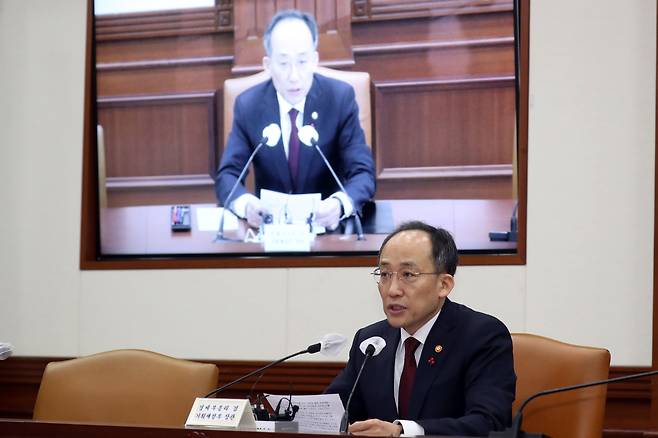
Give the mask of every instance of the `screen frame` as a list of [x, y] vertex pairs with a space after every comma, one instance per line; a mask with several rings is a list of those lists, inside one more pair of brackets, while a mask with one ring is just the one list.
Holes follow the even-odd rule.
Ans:
[[[95, 99], [96, 93], [96, 57], [94, 40], [95, 26], [93, 0], [87, 0], [87, 17], [86, 40], [83, 142], [80, 260], [80, 270], [129, 269], [165, 269], [303, 267], [355, 267], [376, 266], [377, 255], [322, 255], [306, 254], [302, 255], [250, 256], [203, 255], [193, 256], [186, 255], [174, 256], [102, 256], [100, 246], [100, 225], [96, 128], [97, 120]], [[529, 18], [530, 0], [513, 0], [518, 9], [517, 80], [517, 128], [518, 210], [518, 232], [517, 251], [512, 254], [460, 254], [460, 265], [526, 265], [527, 207], [527, 188], [529, 65]]]

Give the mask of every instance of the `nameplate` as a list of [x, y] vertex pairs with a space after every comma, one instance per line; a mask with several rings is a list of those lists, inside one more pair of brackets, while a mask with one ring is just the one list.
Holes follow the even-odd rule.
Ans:
[[309, 232], [309, 224], [266, 224], [263, 229], [264, 237], [264, 248], [265, 252], [309, 252], [311, 248], [311, 241], [315, 238], [313, 234]]
[[234, 428], [256, 429], [256, 423], [250, 406], [249, 400], [233, 399], [197, 398], [196, 399], [188, 416], [185, 426], [199, 426], [225, 428]]

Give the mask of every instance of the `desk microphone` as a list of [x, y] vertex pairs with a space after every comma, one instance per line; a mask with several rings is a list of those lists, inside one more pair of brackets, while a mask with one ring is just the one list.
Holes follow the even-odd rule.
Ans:
[[383, 338], [375, 336], [367, 339], [360, 344], [359, 348], [365, 356], [348, 398], [343, 416], [341, 420], [340, 428], [340, 432], [346, 433], [349, 425], [349, 409], [353, 395], [355, 391], [366, 363], [370, 357], [378, 355], [385, 347], [386, 343]]
[[[299, 130], [298, 135], [301, 142], [307, 146], [315, 148], [318, 152], [334, 178], [339, 188], [345, 195], [349, 197], [345, 189], [331, 165], [324, 154], [318, 146], [319, 134], [315, 128], [311, 125], [305, 125]], [[365, 240], [365, 239], [360, 218], [356, 211], [356, 208], [354, 208], [351, 216], [354, 217], [355, 229], [356, 227], [357, 240]]]
[[541, 391], [534, 394], [524, 400], [517, 410], [511, 426], [503, 431], [491, 431], [488, 438], [547, 438], [545, 434], [526, 433], [521, 430], [522, 416], [522, 412], [525, 406], [533, 399], [547, 395], [595, 386], [645, 377], [652, 376], [658, 374], [658, 370], [645, 372], [619, 377], [579, 384]]
[[279, 125], [272, 123], [263, 129], [261, 139], [247, 161], [227, 197], [222, 205], [222, 214], [221, 212], [218, 231], [214, 241], [224, 240], [225, 239], [223, 231], [224, 225], [224, 219], [225, 211], [228, 207], [234, 193], [240, 183], [253, 159], [263, 145], [265, 144], [270, 147], [275, 147], [278, 143], [281, 135], [281, 131]]
[[13, 353], [13, 347], [11, 344], [7, 343], [0, 343], [0, 360], [2, 360], [6, 359], [12, 355]]
[[262, 372], [276, 365], [296, 356], [307, 353], [312, 354], [319, 352], [328, 356], [335, 356], [341, 351], [346, 342], [346, 338], [339, 334], [335, 333], [331, 333], [324, 336], [321, 342], [311, 345], [305, 349], [282, 358], [253, 371], [218, 388], [205, 395], [204, 398], [210, 397], [252, 376]]

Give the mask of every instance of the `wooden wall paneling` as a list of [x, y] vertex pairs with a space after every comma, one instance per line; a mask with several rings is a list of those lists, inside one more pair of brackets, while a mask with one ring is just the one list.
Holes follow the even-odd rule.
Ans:
[[378, 188], [377, 197], [384, 199], [393, 197], [464, 198], [471, 196], [475, 198], [510, 198], [512, 194], [512, 154], [514, 146], [515, 93], [513, 77], [460, 80], [420, 81], [375, 83], [376, 93], [377, 142], [376, 165]]
[[446, 43], [461, 41], [490, 40], [513, 37], [513, 17], [511, 11], [494, 13], [436, 17], [423, 17], [381, 21], [356, 21], [352, 23], [352, 31], [353, 45], [355, 50], [364, 46], [371, 46], [412, 43], [421, 41], [438, 43], [442, 42]]
[[[195, 202], [199, 199], [193, 192], [199, 186], [211, 194], [218, 156], [217, 136], [216, 91], [204, 93], [150, 95], [98, 98], [97, 103], [99, 123], [104, 127], [107, 174], [108, 204], [112, 206], [125, 205], [125, 200], [120, 202], [114, 199], [117, 191], [149, 192], [154, 191], [165, 192], [171, 188], [170, 198], [172, 202]], [[192, 196], [180, 196], [192, 189]]]
[[485, 2], [470, 0], [427, 0], [420, 2], [416, 0], [354, 0], [352, 21], [394, 20], [408, 18], [440, 16], [498, 12], [503, 11], [512, 11], [512, 0], [489, 0]]
[[262, 69], [262, 58], [265, 54], [262, 37], [270, 20], [276, 12], [287, 9], [296, 8], [314, 15], [318, 24], [319, 31], [318, 40], [318, 49], [323, 65], [336, 66], [348, 66], [354, 64], [351, 36], [351, 5], [350, 0], [325, 0], [321, 2], [302, 0], [243, 0], [235, 3], [234, 13], [235, 19], [234, 35], [235, 41], [234, 51], [235, 57], [232, 72], [236, 74], [253, 73]]
[[233, 5], [231, 0], [221, 0], [213, 7], [146, 12], [103, 15], [97, 16], [95, 37], [97, 41], [112, 41], [175, 36], [192, 35], [231, 31], [233, 23], [232, 12]]

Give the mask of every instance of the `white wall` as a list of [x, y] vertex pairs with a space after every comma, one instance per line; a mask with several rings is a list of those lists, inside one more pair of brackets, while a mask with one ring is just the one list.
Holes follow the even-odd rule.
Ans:
[[[0, 339], [14, 343], [20, 355], [76, 356], [113, 348], [142, 347], [181, 357], [261, 359], [276, 358], [312, 343], [326, 331], [340, 331], [351, 338], [355, 329], [382, 317], [377, 295], [366, 268], [130, 271], [83, 271], [78, 270], [85, 29], [85, 0], [0, 0], [0, 204], [5, 210], [0, 236]], [[529, 331], [573, 342], [610, 348], [614, 365], [649, 365], [651, 361], [652, 259], [653, 236], [656, 4], [645, 0], [614, 1], [533, 0], [531, 17], [528, 238], [528, 266], [461, 267], [458, 272], [454, 299], [500, 317], [512, 331]]]

